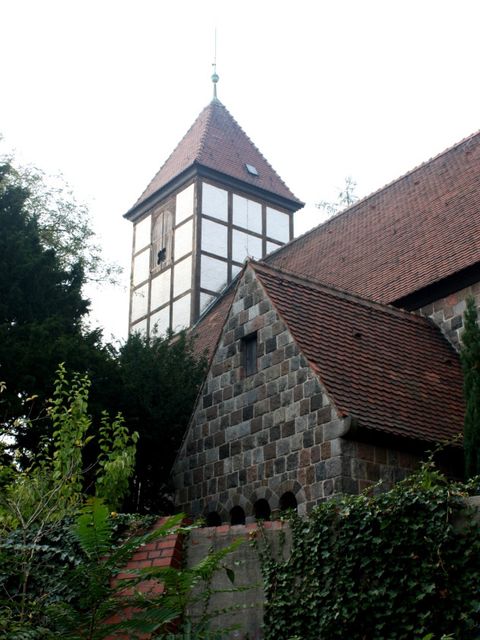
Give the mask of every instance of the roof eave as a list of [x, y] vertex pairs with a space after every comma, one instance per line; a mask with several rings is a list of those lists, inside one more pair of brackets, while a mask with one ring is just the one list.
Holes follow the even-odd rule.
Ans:
[[394, 300], [389, 304], [409, 310], [414, 310], [419, 309], [435, 301], [445, 297], [452, 293], [476, 283], [480, 277], [480, 262], [477, 262], [463, 269], [454, 272], [438, 280], [429, 283], [422, 287]]
[[355, 416], [348, 414], [351, 419], [350, 426], [347, 433], [349, 438], [368, 441], [372, 439], [378, 444], [385, 446], [393, 446], [397, 443], [403, 442], [405, 445], [420, 446], [426, 450], [430, 450], [435, 447], [442, 444], [442, 448], [450, 450], [463, 450], [461, 436], [446, 438], [438, 438], [424, 434], [414, 435], [410, 433], [402, 433], [400, 429], [392, 430], [369, 424], [368, 421], [364, 421], [361, 416]]
[[258, 197], [267, 200], [272, 204], [284, 208], [293, 213], [303, 207], [305, 203], [295, 198], [287, 198], [276, 193], [246, 182], [215, 170], [214, 170], [195, 161], [174, 178], [144, 200], [134, 205], [130, 210], [125, 213], [123, 217], [130, 221], [134, 222], [159, 202], [163, 200], [177, 190], [185, 183], [194, 177], [202, 177], [223, 183], [226, 186]]

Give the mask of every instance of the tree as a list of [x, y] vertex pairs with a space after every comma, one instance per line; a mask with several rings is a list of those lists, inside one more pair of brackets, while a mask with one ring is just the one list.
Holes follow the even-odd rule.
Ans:
[[195, 356], [193, 340], [182, 333], [172, 339], [172, 336], [147, 338], [134, 333], [119, 350], [119, 362], [122, 396], [120, 408], [130, 428], [138, 431], [140, 436], [137, 451], [137, 461], [134, 480], [135, 488], [130, 509], [137, 511], [151, 511], [156, 512], [168, 510], [169, 474], [187, 426], [199, 388], [206, 371], [206, 359]]
[[[131, 337], [119, 349], [103, 344], [101, 330], [87, 330], [85, 325], [89, 304], [82, 295], [84, 275], [82, 261], [66, 266], [54, 248], [46, 248], [42, 236], [42, 228], [36, 216], [31, 215], [27, 202], [30, 194], [26, 188], [10, 180], [11, 167], [5, 164], [0, 170], [0, 327], [0, 380], [6, 387], [0, 398], [0, 429], [12, 438], [18, 464], [26, 469], [41, 448], [42, 439], [52, 439], [55, 428], [51, 417], [46, 410], [46, 402], [54, 392], [55, 371], [62, 361], [68, 370], [87, 374], [92, 382], [90, 405], [93, 429], [98, 433], [102, 431], [102, 411], [106, 407], [112, 415], [122, 410], [129, 433], [140, 432], [135, 479], [135, 497], [128, 504], [130, 510], [162, 511], [167, 505], [166, 495], [170, 468], [184, 433], [205, 368], [205, 361], [195, 358], [192, 341], [183, 334], [172, 339]], [[101, 452], [89, 446], [87, 454], [93, 464]]]
[[10, 180], [13, 170], [10, 165], [1, 165], [0, 170], [0, 297], [0, 380], [6, 386], [0, 406], [0, 425], [14, 437], [17, 445], [25, 454], [23, 462], [27, 463], [30, 452], [38, 450], [40, 440], [48, 431], [48, 417], [45, 412], [45, 401], [53, 394], [55, 373], [60, 362], [64, 362], [68, 369], [93, 373], [93, 378], [107, 378], [115, 367], [110, 349], [102, 344], [100, 330], [87, 331], [82, 325], [90, 307], [81, 292], [84, 281], [83, 267], [80, 261], [64, 268], [55, 250], [44, 247], [37, 218], [31, 215], [26, 204], [29, 197], [28, 189]]
[[464, 440], [465, 472], [467, 477], [471, 477], [480, 473], [480, 329], [478, 322], [476, 303], [471, 295], [467, 300], [464, 316], [464, 329], [462, 335], [462, 348], [460, 354], [464, 377], [464, 394], [466, 405], [464, 425]]
[[86, 281], [116, 283], [121, 270], [119, 265], [105, 261], [100, 247], [95, 241], [91, 218], [87, 206], [76, 199], [71, 189], [61, 175], [50, 176], [34, 166], [15, 166], [11, 157], [3, 156], [0, 160], [0, 164], [9, 168], [3, 179], [6, 185], [21, 190], [25, 195], [23, 206], [29, 218], [36, 220], [41, 246], [46, 249], [54, 249], [59, 265], [66, 270], [80, 264]]
[[355, 192], [357, 184], [352, 177], [348, 176], [345, 179], [345, 186], [339, 192], [336, 200], [332, 202], [323, 200], [318, 202], [315, 206], [327, 214], [327, 219], [346, 208], [352, 205], [358, 198]]

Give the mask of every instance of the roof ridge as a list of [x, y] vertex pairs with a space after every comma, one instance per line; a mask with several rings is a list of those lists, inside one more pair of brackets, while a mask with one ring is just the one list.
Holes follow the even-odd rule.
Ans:
[[[208, 109], [211, 104], [211, 102], [203, 108], [193, 122], [189, 128], [185, 133], [180, 139], [177, 144], [160, 167], [156, 172], [134, 204], [130, 208], [130, 210], [136, 207], [143, 200], [144, 196], [148, 191], [157, 176], [167, 164], [185, 139], [196, 125], [202, 114]], [[204, 136], [204, 132], [201, 138], [202, 143]]]
[[300, 285], [318, 290], [323, 290], [326, 294], [330, 294], [336, 297], [345, 299], [368, 308], [372, 308], [380, 312], [387, 313], [394, 316], [425, 325], [431, 325], [428, 319], [415, 313], [401, 309], [388, 304], [384, 304], [332, 286], [324, 283], [314, 278], [304, 276], [295, 272], [289, 271], [282, 268], [276, 267], [259, 262], [248, 260], [254, 270], [275, 272], [285, 276], [290, 279], [300, 281]]
[[205, 108], [204, 111], [208, 110], [207, 111], [207, 116], [205, 124], [200, 140], [198, 150], [195, 156], [195, 161], [197, 161], [204, 151], [205, 143], [207, 136], [207, 130], [209, 129], [212, 119], [213, 109], [216, 104], [217, 103], [221, 105], [223, 104], [215, 96]]
[[342, 210], [300, 235], [281, 246], [273, 252], [276, 255], [281, 254], [283, 250], [287, 249], [297, 242], [315, 231], [332, 223], [345, 215], [350, 213], [360, 206], [365, 204], [370, 199], [393, 186], [433, 162], [438, 160], [443, 156], [480, 135], [480, 129], [475, 132], [463, 138], [459, 141], [414, 167], [413, 168], [361, 198], [346, 208]]
[[228, 115], [232, 120], [236, 126], [250, 143], [255, 150], [261, 157], [286, 189], [293, 196], [295, 200], [300, 201], [291, 190], [282, 178], [273, 167], [265, 156], [260, 150], [250, 137], [227, 108], [218, 98], [214, 98], [212, 102], [216, 101], [216, 102]]

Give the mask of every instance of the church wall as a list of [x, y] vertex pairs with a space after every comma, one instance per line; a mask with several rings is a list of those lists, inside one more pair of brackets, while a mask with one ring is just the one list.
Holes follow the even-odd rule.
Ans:
[[[353, 442], [343, 438], [349, 422], [339, 417], [325, 390], [299, 350], [286, 326], [273, 308], [252, 271], [247, 269], [239, 288], [209, 372], [192, 418], [190, 428], [173, 469], [177, 508], [195, 516], [217, 512], [224, 523], [230, 521], [230, 510], [237, 505], [243, 508], [248, 521], [254, 520], [254, 502], [266, 498], [272, 511], [278, 510], [280, 497], [286, 492], [292, 492], [297, 500], [299, 514], [307, 513], [316, 503], [340, 493], [357, 493], [383, 478], [388, 486], [406, 475], [414, 463], [411, 458], [383, 448]], [[244, 367], [243, 338], [257, 332], [258, 372], [246, 376]]]
[[396, 482], [402, 480], [417, 467], [420, 461], [420, 456], [408, 451], [344, 439], [343, 448], [344, 465], [349, 470], [353, 486], [352, 493], [358, 493], [371, 488], [382, 491], [390, 490]]
[[476, 300], [477, 307], [480, 313], [480, 282], [478, 282], [418, 309], [419, 313], [430, 318], [437, 324], [448, 339], [457, 349], [460, 347], [460, 338], [463, 327], [463, 316], [466, 306], [466, 300], [468, 296], [473, 295]]

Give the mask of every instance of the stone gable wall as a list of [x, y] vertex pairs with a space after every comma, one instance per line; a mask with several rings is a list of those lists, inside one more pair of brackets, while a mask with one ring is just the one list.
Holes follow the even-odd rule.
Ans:
[[440, 328], [444, 334], [457, 350], [459, 350], [461, 333], [463, 328], [463, 316], [466, 306], [466, 300], [468, 296], [473, 295], [475, 299], [480, 315], [480, 282], [458, 291], [425, 306], [420, 308], [417, 312], [433, 320]]
[[[262, 497], [267, 500], [272, 511], [278, 509], [280, 496], [288, 490], [296, 496], [299, 514], [305, 514], [318, 502], [338, 493], [356, 493], [382, 478], [390, 485], [408, 472], [413, 463], [399, 460], [397, 453], [352, 442], [342, 438], [348, 424], [338, 416], [318, 378], [311, 370], [284, 323], [273, 308], [252, 270], [247, 269], [239, 288], [195, 410], [188, 433], [173, 469], [177, 508], [195, 516], [216, 512], [228, 523], [230, 510], [237, 504], [244, 509], [248, 522], [254, 518], [253, 504]], [[246, 377], [243, 369], [242, 338], [257, 331], [258, 372]]]

